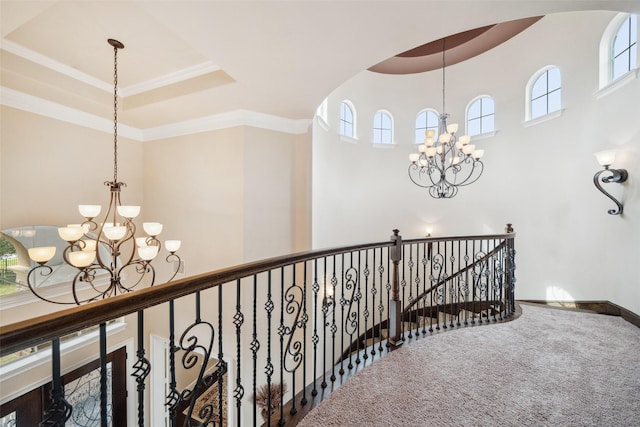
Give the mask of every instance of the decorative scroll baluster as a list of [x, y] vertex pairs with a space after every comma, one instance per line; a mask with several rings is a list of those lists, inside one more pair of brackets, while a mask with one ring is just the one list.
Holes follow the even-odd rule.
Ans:
[[[265, 304], [265, 310], [267, 314], [267, 362], [265, 368], [265, 372], [267, 376], [267, 388], [269, 391], [267, 405], [270, 408], [272, 404], [270, 391], [271, 389], [272, 376], [274, 372], [274, 368], [272, 362], [271, 340], [272, 322], [272, 313], [274, 309], [274, 304], [272, 298], [272, 270], [267, 271], [267, 300]], [[267, 416], [266, 422], [267, 426], [271, 426], [271, 417]]]
[[[361, 251], [357, 251], [357, 269], [354, 273], [356, 280], [355, 289], [355, 293], [353, 297], [356, 302], [357, 313], [355, 317], [351, 318], [356, 320], [355, 328], [356, 346], [356, 358], [355, 362], [357, 366], [361, 362], [360, 355], [361, 343], [360, 339], [361, 313], [361, 301], [362, 297], [361, 286], [360, 272], [362, 271], [361, 264]], [[351, 255], [351, 266], [353, 266], [353, 252]], [[353, 343], [353, 336], [352, 341]]]
[[447, 287], [448, 283], [446, 280], [448, 277], [447, 268], [448, 250], [447, 252], [448, 242], [444, 242], [443, 247], [444, 245], [444, 251], [442, 263], [443, 279], [445, 279], [441, 287], [442, 297], [441, 303], [442, 303], [443, 314], [443, 318], [442, 325], [443, 329], [448, 329], [447, 322]]
[[[341, 355], [344, 355], [345, 351], [345, 312], [344, 314], [345, 308], [348, 303], [345, 297], [345, 271], [344, 267], [345, 263], [344, 254], [341, 254], [341, 289], [340, 296], [341, 318]], [[339, 374], [342, 375], [345, 373], [344, 366], [344, 362], [345, 358], [341, 356], [340, 361], [340, 367]]]
[[[227, 366], [224, 360], [223, 343], [223, 286], [218, 286], [218, 359], [216, 367], [218, 390], [218, 419], [221, 425], [222, 424], [224, 407], [223, 398], [223, 394], [225, 383], [224, 375], [227, 371]], [[211, 344], [213, 344], [214, 338], [212, 334], [211, 339]], [[198, 299], [198, 312], [200, 303]], [[207, 361], [210, 354], [207, 354]]]
[[[284, 278], [284, 266], [280, 270], [280, 321], [278, 329], [280, 354], [279, 362], [280, 378], [280, 384], [284, 384], [284, 336], [287, 334], [284, 322], [285, 299]], [[281, 398], [279, 408], [280, 416], [278, 424], [283, 426], [284, 422], [284, 411], [282, 399]]]
[[[253, 295], [252, 314], [252, 340], [250, 346], [253, 361], [252, 370], [252, 388], [253, 396], [256, 396], [257, 390], [257, 363], [258, 351], [260, 348], [260, 343], [258, 339], [257, 328], [257, 280], [257, 275], [253, 274], [253, 287], [252, 291]], [[257, 411], [255, 403], [252, 406], [252, 415], [253, 425], [257, 425]]]
[[426, 291], [427, 279], [427, 267], [429, 260], [428, 245], [431, 243], [423, 243], [423, 252], [422, 265], [423, 269], [422, 276], [424, 280], [422, 280], [422, 295], [421, 299], [422, 307], [421, 314], [422, 312], [422, 334], [426, 335], [427, 332], [426, 327], [426, 315], [427, 295]]
[[[353, 343], [354, 341], [354, 334], [357, 340], [358, 337], [356, 334], [358, 330], [358, 314], [357, 307], [354, 307], [354, 302], [357, 303], [357, 290], [358, 285], [357, 272], [353, 265], [353, 253], [350, 254], [350, 265], [344, 273], [345, 289], [350, 292], [344, 303], [348, 304], [347, 317], [344, 324], [344, 329], [350, 338], [348, 342]], [[349, 362], [347, 366], [349, 370], [353, 369], [353, 352], [350, 344], [348, 348], [349, 354]]]
[[[308, 263], [305, 261], [303, 275], [304, 273], [303, 282], [303, 296], [302, 300], [303, 304], [303, 337], [302, 341], [303, 345], [303, 353], [305, 357], [303, 359], [303, 365], [302, 369], [303, 381], [302, 385], [303, 395], [301, 401], [301, 405], [305, 406], [308, 401], [306, 395], [306, 387], [307, 383], [306, 379], [307, 369], [307, 326], [309, 318], [308, 314], [307, 303], [307, 285]], [[293, 395], [295, 399], [295, 388], [294, 390]]]
[[52, 340], [52, 373], [51, 404], [45, 412], [40, 427], [64, 427], [67, 420], [71, 417], [72, 411], [71, 405], [65, 400], [60, 367], [60, 339], [56, 338]]
[[[363, 359], [366, 360], [368, 359], [367, 348], [368, 348], [367, 344], [368, 320], [370, 315], [368, 301], [368, 293], [369, 277], [370, 273], [368, 261], [368, 251], [364, 251], [365, 261], [365, 266], [363, 271], [365, 284], [363, 296], [364, 296], [364, 310], [362, 315], [364, 322], [364, 332], [365, 330], [363, 345], [364, 354], [363, 355]], [[360, 263], [360, 254], [359, 256], [359, 265]]]
[[[409, 307], [411, 307], [413, 300], [412, 286], [411, 285], [413, 274], [413, 269], [414, 265], [412, 249], [414, 245], [409, 245], [408, 251], [409, 253], [409, 258], [407, 264], [409, 271], [408, 275], [409, 277], [409, 281], [408, 290], [409, 288], [408, 303]], [[408, 338], [411, 339], [413, 338], [412, 330], [413, 332], [413, 321], [412, 310], [409, 310], [408, 315], [408, 322], [409, 326], [408, 333]], [[404, 262], [403, 265], [403, 302], [404, 300], [404, 287], [406, 284], [404, 276]], [[403, 259], [404, 257], [404, 247], [403, 249]], [[403, 313], [405, 311], [403, 306]], [[403, 324], [405, 319], [403, 317]]]
[[[456, 281], [456, 299], [457, 303], [456, 308], [457, 306], [456, 326], [461, 327], [460, 317], [462, 312], [462, 291], [461, 286], [462, 280], [462, 276], [457, 276]], [[462, 260], [462, 246], [460, 241], [457, 245], [458, 249], [458, 257], [457, 255], [458, 263], [458, 271], [462, 268], [461, 264]]]
[[[433, 311], [434, 291], [432, 290], [429, 294], [429, 329], [428, 329], [430, 333], [433, 333], [433, 315], [434, 317]], [[433, 257], [434, 257], [432, 250], [432, 245], [434, 244], [430, 243], [431, 246], [430, 257], [429, 277], [430, 287], [432, 287], [434, 282], [434, 261]], [[436, 314], [437, 316], [437, 311]]]
[[144, 411], [145, 389], [145, 381], [149, 374], [151, 369], [150, 361], [145, 357], [144, 338], [144, 313], [141, 309], [137, 314], [137, 350], [136, 355], [137, 359], [133, 366], [133, 371], [132, 375], [136, 378], [138, 402], [138, 427], [144, 427]]
[[[405, 278], [405, 264], [406, 263], [402, 262], [402, 269], [401, 280], [400, 285], [402, 289], [402, 293], [400, 311], [400, 321], [401, 341], [405, 342], [405, 323], [403, 318], [402, 313], [404, 313], [405, 305], [405, 293], [407, 284]], [[405, 260], [405, 249], [404, 244], [401, 248], [401, 260]]]
[[371, 287], [372, 303], [371, 305], [372, 309], [372, 331], [371, 336], [372, 340], [371, 351], [371, 355], [375, 357], [376, 351], [376, 309], [377, 311], [376, 302], [376, 296], [377, 292], [376, 285], [376, 276], [375, 272], [376, 268], [376, 252], [374, 248], [372, 251], [372, 264], [374, 271], [372, 275], [372, 289]]
[[[223, 376], [226, 371], [226, 365], [219, 359], [216, 371], [212, 374], [205, 374], [211, 357], [215, 338], [215, 330], [212, 324], [201, 319], [201, 299], [200, 292], [196, 292], [195, 299], [195, 321], [184, 330], [179, 340], [179, 345], [174, 348], [174, 352], [180, 350], [185, 351], [182, 355], [182, 367], [187, 370], [193, 368], [199, 363], [199, 368], [197, 378], [192, 389], [186, 389], [179, 393], [175, 407], [181, 402], [189, 402], [188, 407], [185, 412], [184, 426], [202, 425], [207, 425], [214, 421], [215, 417], [213, 404], [209, 402], [204, 403], [200, 408], [196, 407], [198, 399], [203, 392], [212, 385], [214, 381], [218, 381], [219, 405], [217, 417], [219, 421], [223, 419], [222, 402], [222, 389], [220, 385], [224, 380]], [[172, 417], [172, 424], [176, 419]], [[199, 421], [194, 420], [194, 415]], [[219, 293], [221, 293], [221, 287], [219, 287]], [[174, 383], [175, 378], [171, 377]], [[221, 330], [221, 324], [218, 329]], [[177, 416], [174, 409], [174, 415]]]
[[[242, 386], [241, 371], [241, 363], [242, 359], [241, 348], [241, 328], [244, 323], [244, 316], [241, 310], [241, 280], [237, 278], [236, 285], [236, 311], [233, 320], [236, 330], [236, 385], [234, 389], [234, 397], [236, 400], [236, 405], [237, 413], [241, 415], [242, 399], [244, 396], [244, 387]], [[240, 426], [240, 416], [237, 420], [237, 425]], [[219, 417], [221, 426], [223, 418]]]
[[316, 396], [318, 392], [317, 389], [317, 349], [319, 341], [318, 328], [318, 295], [320, 288], [318, 281], [318, 261], [316, 258], [314, 261], [314, 281], [312, 287], [313, 295], [314, 317], [314, 326], [312, 339], [314, 360], [313, 361], [313, 383], [312, 396]]
[[[383, 277], [385, 270], [383, 262], [383, 250], [384, 249], [380, 248], [380, 253], [379, 257], [380, 261], [378, 268], [380, 287], [380, 298], [378, 307], [379, 317], [379, 328], [378, 337], [379, 335], [378, 349], [381, 354], [383, 350], [382, 342], [383, 338], [382, 333], [383, 315], [384, 309], [383, 298], [382, 285], [383, 281]], [[388, 305], [389, 287], [387, 290], [387, 307]], [[386, 285], [389, 285], [388, 280]]]
[[331, 351], [332, 359], [332, 374], [330, 378], [331, 382], [335, 382], [336, 378], [335, 371], [335, 364], [334, 359], [336, 355], [336, 335], [337, 331], [336, 316], [336, 290], [338, 282], [336, 275], [336, 256], [332, 256], [333, 263], [331, 283], [332, 289], [332, 319], [331, 324], [332, 352]]
[[[302, 342], [295, 337], [296, 331], [302, 328], [306, 321], [302, 308], [302, 301], [304, 297], [304, 293], [303, 288], [296, 283], [296, 264], [292, 264], [292, 283], [285, 292], [286, 312], [289, 316], [294, 315], [290, 326], [284, 327], [284, 334], [288, 335], [283, 362], [283, 370], [291, 374], [291, 378], [293, 394], [295, 397], [296, 381], [296, 371], [300, 366], [305, 355], [302, 352]], [[297, 409], [295, 399], [293, 399], [290, 411], [291, 415], [297, 413]], [[283, 392], [281, 389], [281, 408], [283, 408]], [[280, 422], [284, 424], [284, 417], [282, 417]], [[284, 282], [284, 268], [283, 270], [283, 284]]]
[[465, 253], [464, 257], [465, 265], [464, 281], [463, 285], [464, 301], [465, 308], [464, 323], [465, 327], [469, 324], [468, 320], [469, 306], [470, 301], [469, 300], [469, 273], [468, 269], [469, 265], [469, 241], [465, 239]]
[[177, 389], [176, 373], [175, 354], [178, 350], [175, 344], [175, 313], [174, 300], [169, 300], [169, 365], [170, 373], [169, 394], [167, 395], [165, 404], [168, 408], [169, 412], [170, 425], [173, 427], [176, 426], [176, 415], [177, 406], [180, 401], [180, 395]]
[[[432, 274], [432, 282], [436, 284], [440, 283], [444, 278], [444, 258], [441, 252], [441, 243], [442, 242], [438, 241], [436, 254], [434, 256], [433, 265], [433, 269], [436, 273], [435, 278]], [[440, 307], [442, 300], [442, 287], [438, 286], [432, 293], [432, 295], [435, 291], [435, 299], [436, 307], [435, 311], [436, 321], [436, 330], [439, 331], [440, 329]], [[433, 306], [433, 300], [432, 303]]]
[[454, 322], [454, 316], [457, 316], [456, 307], [457, 296], [456, 285], [456, 278], [454, 275], [458, 270], [456, 267], [458, 259], [456, 257], [456, 253], [455, 242], [451, 241], [451, 253], [450, 257], [451, 267], [451, 278], [449, 282], [449, 305], [450, 309], [449, 318], [449, 327], [453, 328], [456, 326]]
[[413, 280], [415, 284], [415, 298], [411, 301], [416, 300], [416, 309], [412, 310], [415, 316], [415, 332], [416, 338], [420, 336], [421, 319], [420, 318], [420, 300], [419, 302], [420, 294], [420, 283], [421, 281], [419, 272], [420, 248], [420, 244], [415, 244], [416, 256], [416, 265], [415, 276]]
[[[475, 269], [472, 269], [471, 276], [472, 302], [471, 306], [472, 310], [472, 315], [471, 324], [474, 325], [475, 323], [476, 311], [475, 307], [476, 297], [476, 290], [477, 282]], [[472, 241], [472, 246], [471, 259], [474, 260], [475, 256], [475, 240]]]
[[[331, 305], [327, 291], [327, 259], [324, 257], [323, 264], [322, 280], [323, 286], [323, 296], [321, 308], [323, 321], [322, 322], [322, 377], [321, 388], [324, 389], [328, 386], [326, 379], [327, 365], [326, 367], [327, 359], [326, 355], [327, 341], [327, 329], [328, 323], [327, 319]], [[332, 365], [333, 361], [331, 361]]]

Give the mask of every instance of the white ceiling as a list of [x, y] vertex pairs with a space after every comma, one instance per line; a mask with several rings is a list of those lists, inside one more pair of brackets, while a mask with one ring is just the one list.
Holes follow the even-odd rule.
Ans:
[[106, 40], [114, 37], [126, 46], [118, 55], [118, 74], [122, 97], [119, 120], [137, 129], [148, 129], [238, 111], [256, 112], [294, 120], [311, 118], [317, 106], [331, 91], [354, 75], [396, 54], [445, 36], [495, 23], [558, 12], [607, 9], [640, 13], [640, 1], [582, 1], [578, 0], [528, 1], [523, 0], [417, 1], [388, 0], [384, 1], [267, 1], [14, 1], [0, 0], [1, 36], [1, 88], [36, 97], [107, 119], [112, 117], [113, 49]]

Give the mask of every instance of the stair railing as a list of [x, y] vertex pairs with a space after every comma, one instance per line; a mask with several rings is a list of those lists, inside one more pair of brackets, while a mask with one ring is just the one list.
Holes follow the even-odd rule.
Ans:
[[[514, 234], [510, 224], [504, 235], [417, 239], [404, 242], [396, 229], [390, 241], [306, 252], [249, 263], [175, 281], [0, 327], [0, 355], [4, 356], [48, 341], [52, 342], [52, 399], [43, 416], [43, 425], [62, 425], [75, 415], [65, 396], [61, 377], [65, 370], [65, 355], [60, 350], [60, 338], [88, 327], [100, 326], [100, 412], [101, 425], [107, 425], [110, 411], [106, 370], [107, 322], [125, 316], [128, 323], [136, 325], [136, 354], [129, 356], [137, 383], [137, 410], [127, 409], [136, 413], [138, 426], [151, 424], [151, 415], [148, 407], [151, 365], [147, 358], [150, 334], [164, 336], [169, 343], [167, 383], [169, 390], [163, 403], [170, 426], [221, 425], [295, 424], [300, 409], [310, 407], [337, 383], [371, 360], [413, 338], [433, 332], [434, 328], [452, 326], [462, 320], [485, 322], [511, 316], [515, 310], [514, 295]], [[196, 378], [189, 386], [181, 385], [179, 379], [184, 376]], [[154, 322], [145, 322], [152, 314]]]

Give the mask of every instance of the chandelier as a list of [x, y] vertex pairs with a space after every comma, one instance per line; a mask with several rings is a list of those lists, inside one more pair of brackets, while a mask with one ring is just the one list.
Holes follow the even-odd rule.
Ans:
[[443, 106], [442, 113], [439, 117], [438, 136], [436, 141], [434, 130], [430, 129], [426, 130], [424, 144], [418, 145], [418, 153], [413, 153], [409, 155], [410, 164], [408, 170], [409, 177], [413, 183], [428, 190], [431, 197], [436, 198], [453, 198], [458, 192], [459, 187], [468, 185], [474, 182], [481, 176], [484, 166], [480, 159], [484, 155], [484, 150], [475, 148], [469, 135], [457, 136], [458, 124], [447, 124], [448, 115], [445, 109], [445, 39], [443, 39], [442, 64], [442, 92]]
[[[27, 283], [32, 293], [42, 300], [60, 304], [80, 304], [130, 291], [143, 283], [152, 286], [155, 280], [155, 271], [151, 263], [158, 254], [162, 245], [157, 236], [162, 232], [163, 224], [155, 222], [143, 222], [143, 226], [146, 236], [136, 237], [136, 225], [133, 220], [140, 214], [140, 206], [121, 205], [120, 193], [126, 183], [118, 181], [117, 121], [118, 91], [117, 57], [118, 50], [125, 48], [122, 43], [113, 39], [108, 39], [108, 43], [114, 48], [114, 88], [113, 97], [114, 113], [113, 117], [114, 125], [113, 152], [114, 150], [113, 180], [103, 183], [109, 188], [110, 201], [102, 222], [95, 222], [102, 210], [101, 205], [79, 205], [79, 212], [85, 218], [82, 223], [58, 228], [58, 234], [66, 243], [60, 262], [72, 267], [73, 275], [71, 281], [73, 301], [65, 301], [55, 300], [43, 295], [37, 281], [39, 276], [51, 276], [53, 269], [49, 262], [53, 259], [56, 253], [56, 246], [36, 247], [28, 249], [29, 256], [37, 265], [28, 272]], [[166, 258], [167, 262], [181, 263], [180, 257], [176, 253], [182, 243], [178, 240], [167, 240], [163, 243], [169, 253]], [[180, 269], [176, 268], [169, 281], [173, 279]]]

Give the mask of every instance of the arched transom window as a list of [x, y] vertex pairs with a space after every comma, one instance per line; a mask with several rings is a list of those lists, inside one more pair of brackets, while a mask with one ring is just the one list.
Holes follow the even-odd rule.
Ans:
[[551, 113], [560, 110], [562, 105], [561, 90], [561, 73], [558, 67], [549, 66], [545, 68], [534, 76], [533, 84], [530, 85], [529, 100], [529, 109], [530, 115], [529, 119], [534, 119]]
[[393, 121], [392, 117], [390, 113], [386, 111], [381, 110], [375, 113], [373, 123], [373, 143], [384, 144], [393, 144]]
[[415, 143], [420, 144], [424, 143], [426, 131], [429, 130], [435, 130], [435, 138], [437, 141], [438, 135], [439, 117], [438, 112], [432, 109], [426, 109], [418, 113], [416, 117], [415, 126]]
[[495, 107], [493, 98], [489, 96], [480, 96], [470, 103], [467, 109], [467, 134], [470, 136], [478, 135], [495, 131]]

